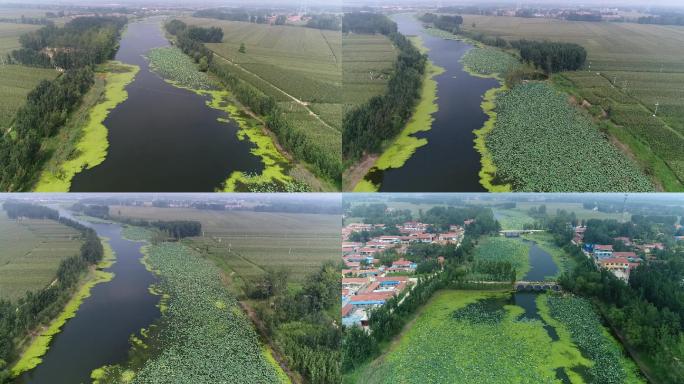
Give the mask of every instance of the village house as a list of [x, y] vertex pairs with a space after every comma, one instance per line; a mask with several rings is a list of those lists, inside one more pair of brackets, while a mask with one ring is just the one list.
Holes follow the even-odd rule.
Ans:
[[595, 244], [593, 247], [593, 255], [595, 259], [599, 259], [608, 258], [612, 256], [613, 250], [613, 246], [609, 245]]

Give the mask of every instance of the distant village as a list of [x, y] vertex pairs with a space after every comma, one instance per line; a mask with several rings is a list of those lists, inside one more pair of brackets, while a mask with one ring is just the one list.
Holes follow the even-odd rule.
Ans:
[[[415, 286], [418, 280], [414, 275], [418, 264], [405, 256], [409, 245], [413, 243], [423, 243], [444, 245], [451, 244], [460, 245], [465, 233], [464, 227], [473, 220], [465, 220], [464, 226], [452, 225], [447, 232], [439, 233], [428, 232], [429, 225], [421, 222], [411, 221], [398, 225], [399, 235], [382, 235], [373, 237], [364, 242], [350, 241], [352, 234], [378, 232], [386, 227], [382, 224], [373, 224], [351, 223], [342, 228], [342, 256], [345, 267], [342, 271], [342, 321], [345, 326], [355, 325], [367, 328], [370, 310], [383, 305], [390, 299]], [[383, 265], [378, 257], [382, 252], [393, 248], [400, 257]], [[443, 266], [444, 257], [439, 256], [436, 261]]]

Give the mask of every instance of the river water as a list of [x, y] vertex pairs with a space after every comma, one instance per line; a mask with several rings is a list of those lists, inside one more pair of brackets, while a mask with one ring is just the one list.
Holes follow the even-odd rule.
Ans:
[[439, 110], [432, 115], [434, 119], [431, 130], [414, 135], [428, 140], [427, 145], [417, 149], [410, 159], [400, 168], [394, 168], [370, 174], [367, 178], [380, 186], [380, 191], [395, 192], [474, 192], [485, 191], [479, 181], [480, 161], [481, 157], [474, 147], [475, 135], [473, 131], [481, 128], [487, 118], [481, 108], [482, 97], [486, 91], [499, 86], [498, 80], [474, 77], [465, 72], [459, 60], [472, 46], [460, 41], [443, 39], [426, 34], [421, 23], [411, 14], [400, 14], [393, 17], [403, 35], [420, 35], [432, 63], [445, 69], [445, 72], [435, 77], [437, 84], [437, 102]]
[[213, 192], [234, 171], [260, 172], [264, 167], [259, 158], [250, 153], [253, 143], [238, 140], [236, 133], [239, 128], [235, 122], [218, 122], [217, 118], [227, 118], [226, 113], [208, 107], [205, 103], [207, 98], [187, 90], [176, 88], [151, 71], [144, 56], [151, 48], [169, 46], [161, 28], [162, 18], [153, 18], [129, 24], [122, 38], [115, 60], [139, 66], [140, 70], [133, 82], [127, 86], [129, 98], [112, 110], [104, 122], [108, 130], [109, 147], [106, 159], [102, 164], [78, 174], [72, 180], [71, 191], [86, 192]]
[[[74, 318], [67, 321], [61, 332], [52, 339], [49, 349], [40, 365], [16, 379], [15, 384], [66, 384], [89, 383], [91, 371], [104, 365], [126, 362], [130, 348], [129, 337], [152, 324], [160, 315], [157, 305], [159, 297], [151, 294], [147, 288], [157, 280], [140, 262], [142, 256], [140, 249], [143, 243], [126, 240], [121, 235], [121, 226], [117, 224], [97, 224], [80, 222], [85, 225], [94, 228], [100, 237], [107, 237], [116, 257], [115, 265], [105, 270], [116, 274], [111, 281], [98, 284], [93, 287], [90, 296], [83, 301]], [[60, 211], [61, 216], [69, 216], [64, 212]]]

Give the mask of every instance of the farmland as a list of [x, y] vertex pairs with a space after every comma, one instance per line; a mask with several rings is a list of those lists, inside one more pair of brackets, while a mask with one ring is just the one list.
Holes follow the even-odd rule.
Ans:
[[385, 35], [349, 34], [344, 34], [342, 38], [342, 50], [343, 60], [342, 65], [343, 87], [343, 102], [347, 108], [362, 104], [370, 98], [384, 93], [386, 85], [392, 71], [397, 52], [390, 40]]
[[80, 235], [76, 230], [51, 220], [40, 220], [28, 219], [19, 221], [11, 220], [7, 217], [4, 211], [0, 209], [0, 266], [0, 299], [8, 299], [13, 300], [23, 296], [28, 291], [34, 291], [44, 288], [50, 284], [55, 278], [59, 264], [63, 259], [78, 255], [81, 244]]
[[41, 28], [37, 25], [29, 25], [9, 23], [0, 23], [0, 130], [5, 131], [10, 125], [15, 113], [24, 103], [27, 94], [42, 80], [49, 80], [54, 78], [59, 74], [51, 69], [29, 67], [18, 65], [9, 65], [5, 64], [6, 55], [14, 49], [21, 48], [18, 40], [20, 35]]
[[268, 359], [248, 318], [240, 309], [237, 302], [223, 285], [218, 267], [181, 243], [162, 243], [147, 247], [145, 260], [147, 265], [159, 275], [159, 282], [153, 289], [164, 294], [161, 319], [150, 333], [144, 332], [143, 339], [133, 344], [139, 347], [141, 342], [148, 345], [142, 349], [148, 358], [139, 361], [140, 367], [132, 366], [125, 370], [117, 366], [96, 370], [93, 376], [103, 382], [115, 382], [148, 383], [172, 377], [179, 382], [187, 382], [282, 383], [282, 376], [277, 366]]
[[650, 181], [632, 161], [610, 144], [589, 118], [570, 104], [564, 94], [557, 91], [545, 83], [531, 82], [517, 86], [497, 96], [496, 101], [497, 118], [493, 128], [485, 137], [486, 146], [497, 169], [495, 179], [500, 184], [510, 185], [514, 191], [541, 191], [545, 192], [578, 191], [648, 191], [654, 188]]
[[340, 217], [335, 215], [271, 213], [266, 212], [232, 211], [207, 211], [190, 209], [150, 208], [115, 206], [109, 211], [115, 216], [140, 218], [156, 220], [175, 220], [179, 218], [201, 221], [205, 237], [191, 238], [190, 243], [193, 247], [203, 251], [222, 268], [236, 274], [241, 278], [261, 275], [265, 268], [284, 268], [288, 270], [292, 280], [301, 281], [305, 276], [319, 269], [321, 264], [327, 261], [337, 260], [339, 256], [339, 235]]
[[[603, 128], [624, 146], [624, 150], [636, 159], [641, 168], [651, 175], [663, 189], [674, 191], [684, 189], [684, 155], [680, 150], [684, 145], [684, 64], [680, 59], [684, 54], [684, 27], [648, 25], [628, 23], [597, 23], [562, 21], [547, 19], [478, 16], [466, 15], [464, 19], [464, 29], [469, 32], [477, 32], [510, 40], [525, 39], [549, 40], [576, 43], [585, 47], [588, 53], [587, 66], [590, 70], [560, 73], [552, 78], [554, 85], [574, 96], [579, 101], [586, 100], [584, 107], [598, 119], [606, 123]], [[657, 117], [653, 116], [656, 102], [659, 104]]]
[[[342, 50], [339, 32], [292, 26], [277, 26], [196, 18], [181, 18], [186, 24], [206, 27], [215, 26], [222, 28], [224, 32], [224, 40], [220, 43], [209, 43], [205, 45], [216, 54], [224, 69], [236, 77], [252, 85], [265, 94], [274, 98], [283, 112], [285, 118], [295, 129], [303, 134], [318, 151], [333, 155], [336, 162], [341, 163], [341, 120], [342, 108], [341, 99], [342, 89], [341, 60]], [[245, 52], [238, 52], [243, 43], [245, 47]]]

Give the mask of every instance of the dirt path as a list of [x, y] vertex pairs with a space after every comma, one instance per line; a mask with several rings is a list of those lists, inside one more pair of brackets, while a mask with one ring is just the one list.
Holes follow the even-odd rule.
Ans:
[[220, 58], [224, 61], [233, 66], [265, 82], [275, 89], [280, 92], [306, 109], [310, 115], [314, 117], [326, 127], [337, 132], [338, 130], [331, 126], [323, 120], [315, 113], [308, 107], [308, 103], [297, 98], [263, 78], [256, 74], [235, 63], [230, 59], [219, 54], [215, 52], [213, 52], [216, 56]]
[[345, 170], [343, 174], [343, 191], [352, 191], [355, 186], [360, 182], [374, 165], [379, 157], [379, 154], [371, 154], [369, 155], [364, 155], [360, 161], [352, 166]]

